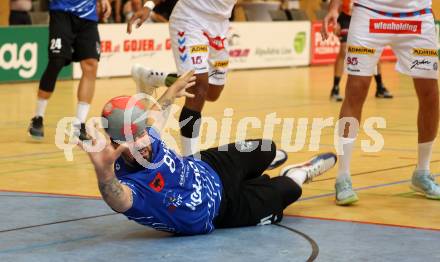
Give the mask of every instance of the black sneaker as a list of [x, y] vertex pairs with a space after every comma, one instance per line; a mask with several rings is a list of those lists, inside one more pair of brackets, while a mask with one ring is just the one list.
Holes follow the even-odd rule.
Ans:
[[40, 140], [44, 138], [44, 134], [43, 117], [39, 116], [36, 116], [31, 119], [31, 122], [28, 129], [28, 132], [31, 137], [35, 139]]
[[393, 98], [393, 96], [386, 88], [382, 86], [383, 87], [377, 87], [375, 97], [378, 98], [382, 98], [389, 99]]
[[339, 88], [337, 88], [333, 87], [331, 91], [330, 98], [330, 100], [338, 102], [342, 102], [343, 100], [344, 99], [340, 96], [339, 92]]
[[81, 123], [80, 125], [75, 124], [73, 127], [74, 129], [74, 133], [72, 133], [80, 139], [78, 140], [85, 141], [93, 139], [87, 133], [85, 123]]

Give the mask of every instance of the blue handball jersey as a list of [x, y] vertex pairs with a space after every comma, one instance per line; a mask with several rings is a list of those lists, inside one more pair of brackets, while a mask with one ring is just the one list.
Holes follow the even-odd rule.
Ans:
[[148, 127], [147, 131], [151, 140], [152, 154], [151, 164], [154, 168], [135, 168], [127, 166], [122, 158], [117, 159], [114, 167], [117, 178], [124, 184], [131, 188], [133, 195], [133, 206], [123, 214], [140, 224], [152, 227], [158, 230], [189, 235], [196, 234], [208, 233], [214, 230], [213, 220], [218, 214], [221, 201], [221, 193], [222, 187], [220, 179], [216, 172], [205, 162], [189, 157], [181, 157], [166, 146], [155, 129]]
[[98, 21], [96, 6], [96, 0], [50, 0], [49, 10], [54, 11], [62, 11], [70, 13], [81, 18], [94, 21]]

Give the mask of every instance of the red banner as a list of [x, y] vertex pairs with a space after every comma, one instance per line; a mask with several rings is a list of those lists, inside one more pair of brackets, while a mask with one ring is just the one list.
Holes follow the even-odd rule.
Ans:
[[[322, 22], [312, 22], [311, 37], [311, 65], [320, 65], [331, 64], [335, 63], [337, 55], [339, 53], [340, 45], [339, 37], [335, 35], [332, 28], [330, 28], [329, 39], [323, 42], [321, 35]], [[386, 47], [382, 54], [381, 61], [395, 61], [396, 57], [390, 47]]]

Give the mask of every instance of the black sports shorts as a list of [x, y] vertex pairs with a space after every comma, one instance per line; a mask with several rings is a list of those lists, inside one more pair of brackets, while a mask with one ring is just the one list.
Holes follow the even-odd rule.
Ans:
[[57, 11], [50, 11], [49, 38], [49, 58], [57, 57], [64, 58], [67, 65], [72, 61], [80, 61], [91, 58], [100, 59], [100, 39], [97, 24], [97, 22], [80, 18], [67, 12]]
[[268, 224], [280, 222], [283, 216], [283, 211], [286, 207], [294, 202], [301, 196], [302, 190], [293, 180], [287, 177], [279, 177], [271, 178], [263, 173], [275, 157], [276, 149], [274, 142], [269, 140], [248, 140], [235, 144], [235, 143], [227, 145], [227, 151], [220, 150], [225, 147], [213, 148], [200, 152], [201, 156], [201, 160], [209, 164], [219, 175], [223, 185], [222, 200], [220, 207], [220, 212], [214, 222], [216, 228], [251, 226], [259, 224]]

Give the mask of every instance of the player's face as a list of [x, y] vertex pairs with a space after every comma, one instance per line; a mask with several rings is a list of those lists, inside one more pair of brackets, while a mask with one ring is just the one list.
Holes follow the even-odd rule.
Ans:
[[[136, 150], [141, 156], [143, 158], [148, 161], [151, 159], [151, 143], [147, 132], [145, 130], [142, 134], [135, 138], [135, 140], [132, 146], [133, 146], [133, 150]], [[122, 152], [122, 156], [125, 160], [126, 161], [135, 164], [136, 160], [128, 147], [127, 149]], [[118, 146], [120, 145], [116, 145], [116, 147]]]

